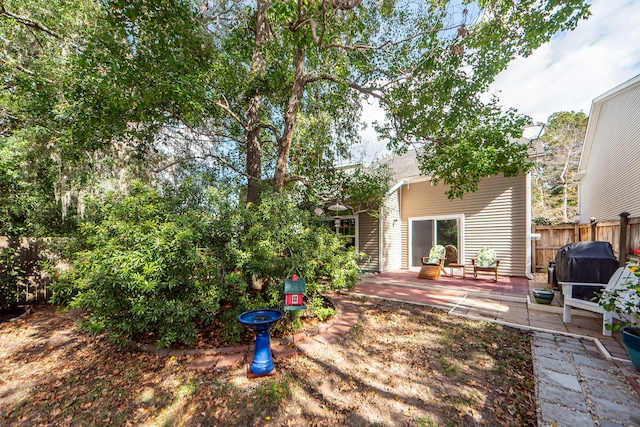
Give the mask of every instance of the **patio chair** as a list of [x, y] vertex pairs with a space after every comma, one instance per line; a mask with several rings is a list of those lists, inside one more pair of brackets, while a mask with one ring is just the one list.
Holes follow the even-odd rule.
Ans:
[[418, 277], [424, 279], [436, 280], [440, 278], [440, 273], [444, 272], [445, 276], [447, 274], [444, 268], [444, 263], [446, 256], [446, 250], [444, 246], [440, 245], [436, 245], [432, 247], [428, 256], [421, 257], [422, 266]]
[[445, 267], [449, 267], [450, 271], [449, 274], [452, 278], [454, 268], [463, 268], [462, 276], [464, 277], [464, 263], [459, 261], [457, 248], [453, 245], [445, 245], [446, 252], [445, 263]]
[[452, 264], [457, 264], [458, 262], [458, 251], [456, 247], [452, 245], [446, 245], [445, 248], [446, 253], [445, 260], [445, 266]]
[[478, 279], [477, 278], [478, 273], [490, 273], [495, 275], [495, 281], [498, 281], [498, 269], [500, 260], [497, 259], [497, 256], [495, 251], [488, 247], [482, 247], [478, 252], [476, 257], [471, 259], [473, 267], [474, 275], [474, 279]]
[[[563, 323], [571, 323], [571, 307], [602, 314], [603, 315], [602, 332], [603, 336], [612, 336], [612, 331], [606, 328], [606, 324], [613, 324], [614, 313], [611, 311], [607, 311], [600, 305], [598, 300], [594, 301], [583, 300], [572, 296], [573, 290], [573, 286], [587, 286], [592, 287], [602, 292], [602, 297], [606, 300], [608, 294], [610, 294], [626, 285], [626, 282], [637, 283], [638, 279], [627, 267], [619, 267], [613, 274], [607, 284], [601, 283], [558, 282], [561, 287], [564, 299], [563, 314]], [[639, 302], [635, 298], [635, 294], [632, 292], [628, 294], [627, 299], [637, 304]]]

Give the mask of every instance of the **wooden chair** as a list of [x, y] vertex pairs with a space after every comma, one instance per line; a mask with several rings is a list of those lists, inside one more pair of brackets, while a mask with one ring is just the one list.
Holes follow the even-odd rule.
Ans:
[[478, 251], [477, 256], [471, 259], [473, 267], [474, 275], [474, 279], [478, 279], [477, 278], [478, 273], [491, 273], [495, 275], [495, 281], [499, 280], [498, 279], [498, 269], [500, 260], [498, 260], [495, 251], [488, 247], [484, 247]]
[[453, 268], [462, 268], [462, 277], [465, 277], [464, 267], [464, 262], [460, 262], [458, 256], [458, 252], [457, 248], [453, 245], [446, 245], [445, 248], [446, 250], [445, 267], [449, 267], [449, 276], [453, 278]]
[[[595, 288], [599, 291], [602, 290], [602, 297], [606, 300], [608, 294], [612, 294], [615, 290], [623, 288], [629, 282], [636, 284], [639, 279], [626, 267], [620, 267], [614, 273], [609, 280], [607, 284], [599, 283], [559, 282], [558, 284], [562, 287], [562, 291], [564, 299], [563, 318], [563, 323], [571, 323], [571, 307], [577, 308], [601, 314], [603, 315], [602, 332], [603, 336], [612, 336], [612, 331], [606, 328], [606, 324], [612, 324], [614, 315], [613, 311], [607, 311], [600, 305], [598, 301], [589, 301], [576, 298], [573, 298], [573, 286], [587, 286]], [[635, 294], [629, 293], [629, 299], [633, 300]]]
[[432, 247], [428, 256], [421, 257], [422, 266], [418, 277], [423, 279], [438, 280], [442, 271], [446, 276], [447, 274], [444, 268], [444, 263], [446, 256], [446, 250], [444, 246], [440, 245]]

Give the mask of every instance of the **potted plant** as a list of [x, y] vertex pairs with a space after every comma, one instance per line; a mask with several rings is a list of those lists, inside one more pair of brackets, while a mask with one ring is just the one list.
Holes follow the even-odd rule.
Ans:
[[[627, 267], [635, 276], [634, 280], [629, 280], [621, 287], [611, 292], [606, 292], [600, 295], [599, 304], [606, 310], [615, 313], [622, 322], [609, 325], [607, 323], [606, 328], [615, 332], [621, 331], [623, 342], [634, 366], [640, 371], [640, 284], [638, 278], [640, 278], [640, 265], [637, 260], [632, 260], [627, 263]], [[633, 251], [636, 256], [640, 255], [640, 249], [634, 249]]]
[[535, 299], [537, 303], [542, 304], [551, 304], [555, 295], [555, 293], [552, 287], [548, 285], [543, 288], [534, 288], [532, 291]]

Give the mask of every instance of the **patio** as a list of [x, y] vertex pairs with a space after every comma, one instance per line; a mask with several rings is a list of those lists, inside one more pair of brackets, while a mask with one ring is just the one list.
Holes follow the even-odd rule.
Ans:
[[418, 271], [399, 270], [376, 274], [362, 274], [360, 283], [354, 289], [354, 293], [368, 296], [432, 306], [448, 311], [450, 315], [462, 316], [477, 320], [482, 320], [538, 330], [595, 338], [594, 341], [604, 355], [618, 365], [630, 381], [640, 382], [640, 373], [632, 367], [627, 353], [622, 344], [620, 333], [614, 333], [612, 338], [601, 335], [602, 317], [598, 314], [580, 310], [573, 310], [572, 324], [563, 324], [562, 315], [561, 295], [558, 291], [551, 305], [536, 304], [530, 289], [537, 287], [544, 287], [547, 282], [536, 282], [523, 277], [500, 276], [497, 282], [487, 276], [480, 276], [476, 279], [467, 275], [464, 279], [460, 273], [442, 277], [438, 280], [418, 279]]

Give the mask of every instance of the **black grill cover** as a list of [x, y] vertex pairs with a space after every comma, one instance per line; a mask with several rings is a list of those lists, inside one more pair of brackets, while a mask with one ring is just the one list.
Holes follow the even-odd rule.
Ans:
[[[556, 259], [555, 272], [558, 282], [607, 283], [619, 266], [619, 263], [615, 256], [610, 243], [602, 241], [591, 241], [587, 242], [577, 242], [566, 245], [559, 249], [556, 255]], [[573, 293], [572, 297], [581, 299], [590, 300], [594, 297], [595, 290], [591, 287], [573, 287]]]

